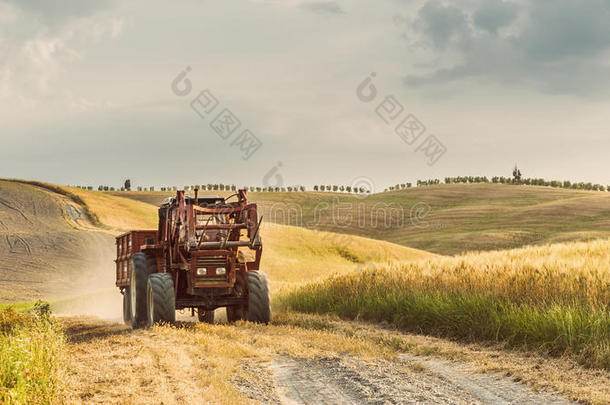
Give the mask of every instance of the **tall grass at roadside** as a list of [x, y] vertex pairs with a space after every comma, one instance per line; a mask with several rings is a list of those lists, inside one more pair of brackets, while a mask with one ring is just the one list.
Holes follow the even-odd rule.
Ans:
[[13, 308], [7, 308], [0, 310], [0, 402], [7, 404], [52, 404], [56, 394], [58, 382], [57, 371], [58, 358], [61, 354], [64, 344], [63, 335], [58, 325], [50, 316], [48, 304], [38, 303], [31, 312], [25, 313], [18, 312]]
[[280, 296], [277, 302], [294, 310], [305, 312], [334, 313], [346, 318], [388, 322], [405, 330], [461, 339], [467, 341], [490, 341], [504, 343], [511, 347], [538, 350], [557, 356], [569, 354], [588, 366], [610, 369], [610, 240], [554, 245], [484, 253], [474, 253], [452, 258], [438, 258], [412, 263], [397, 263], [346, 275], [334, 276], [327, 280], [303, 286]]

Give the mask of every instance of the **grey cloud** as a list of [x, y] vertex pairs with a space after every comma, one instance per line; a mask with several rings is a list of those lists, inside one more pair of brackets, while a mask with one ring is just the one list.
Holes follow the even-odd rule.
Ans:
[[476, 26], [485, 30], [491, 33], [496, 33], [499, 29], [508, 25], [514, 21], [517, 16], [518, 8], [516, 4], [502, 1], [486, 1], [474, 14], [473, 18]]
[[601, 0], [581, 0], [577, 2], [569, 0], [538, 0], [533, 3], [530, 15], [531, 21], [525, 28], [516, 42], [518, 46], [523, 48], [530, 56], [547, 59], [558, 59], [575, 55], [577, 56], [594, 55], [610, 46], [610, 2]]
[[[418, 75], [410, 75], [405, 78], [405, 84], [412, 86], [429, 85], [475, 77], [484, 77], [493, 81], [525, 85], [545, 92], [584, 95], [601, 92], [610, 88], [610, 71], [601, 55], [610, 48], [610, 2], [606, 0], [583, 0], [576, 2], [569, 0], [533, 0], [518, 7], [514, 4], [501, 1], [482, 1], [479, 6], [472, 9], [457, 6], [457, 1], [441, 3], [436, 0], [429, 0], [420, 8], [413, 26], [421, 41], [430, 45], [439, 57], [453, 58], [453, 66], [440, 68]], [[511, 35], [498, 36], [498, 30], [504, 27], [510, 28]], [[517, 19], [519, 13], [527, 18]]]
[[101, 10], [108, 8], [113, 2], [113, 0], [62, 0], [58, 1], [38, 0], [10, 0], [5, 2], [10, 3], [27, 12], [37, 16], [46, 23], [51, 24], [55, 24], [71, 18], [87, 17]]
[[323, 14], [342, 14], [343, 10], [337, 2], [331, 1], [326, 2], [310, 2], [302, 3], [300, 7], [316, 13]]
[[436, 47], [442, 48], [446, 48], [451, 42], [464, 40], [464, 35], [468, 34], [467, 17], [458, 7], [451, 5], [446, 6], [435, 0], [430, 0], [419, 11], [418, 28], [433, 42]]
[[81, 51], [93, 40], [97, 41], [104, 37], [114, 37], [120, 33], [122, 22], [115, 18], [110, 19], [105, 13], [113, 0], [63, 0], [54, 1], [34, 0], [4, 1], [0, 0], [0, 6], [4, 6], [11, 14], [4, 24], [0, 24], [0, 101], [14, 99], [23, 100], [27, 104], [36, 99], [52, 92], [53, 83], [65, 72], [65, 68], [81, 57]]

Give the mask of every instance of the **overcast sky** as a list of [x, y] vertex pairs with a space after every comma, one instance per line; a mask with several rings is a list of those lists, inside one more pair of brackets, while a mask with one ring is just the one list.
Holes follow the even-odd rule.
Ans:
[[[371, 181], [377, 190], [396, 183], [456, 175], [509, 175], [516, 162], [526, 177], [610, 183], [610, 0], [553, 0], [293, 1], [156, 1], [14, 0], [0, 3], [0, 176], [36, 179], [64, 184], [117, 185], [128, 176], [135, 185], [180, 185], [224, 182], [240, 185], [283, 184], [347, 184]], [[425, 129], [400, 137], [395, 130], [403, 121], [412, 125], [414, 116]], [[228, 110], [240, 126], [222, 126]]]

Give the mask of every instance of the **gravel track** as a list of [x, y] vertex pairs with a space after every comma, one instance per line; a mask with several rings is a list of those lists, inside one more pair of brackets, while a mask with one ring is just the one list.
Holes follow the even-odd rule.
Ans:
[[[255, 403], [272, 404], [475, 404], [564, 404], [569, 402], [554, 394], [534, 392], [525, 385], [499, 375], [477, 373], [462, 363], [402, 354], [395, 361], [377, 358], [364, 360], [352, 355], [340, 355], [330, 352], [310, 358], [299, 358], [281, 354], [237, 358], [237, 373], [225, 382]], [[214, 336], [204, 330], [190, 330], [190, 323], [184, 323], [178, 328], [168, 328], [134, 331], [120, 324], [87, 318], [62, 318], [68, 339], [70, 367], [66, 379], [68, 385], [63, 395], [64, 403], [111, 404], [163, 404], [210, 403], [210, 384], [208, 378], [219, 366], [209, 367], [224, 360], [215, 358], [208, 350], [210, 344], [230, 346], [236, 344], [231, 338], [233, 331], [249, 326], [214, 326]], [[264, 334], [251, 337], [253, 346]], [[223, 402], [237, 404], [236, 399]], [[260, 351], [268, 350], [261, 346]]]
[[301, 360], [288, 358], [278, 358], [270, 366], [274, 376], [274, 383], [281, 404], [400, 404], [423, 403], [446, 404], [565, 404], [570, 403], [553, 395], [533, 392], [523, 385], [497, 376], [480, 375], [463, 369], [458, 365], [444, 361], [403, 355], [399, 361], [392, 362], [380, 360], [369, 362], [346, 357], [309, 360]]

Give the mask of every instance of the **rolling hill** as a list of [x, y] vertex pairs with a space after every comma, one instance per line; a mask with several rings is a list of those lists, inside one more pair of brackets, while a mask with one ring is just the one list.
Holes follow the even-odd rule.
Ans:
[[[114, 261], [115, 255], [114, 236], [131, 229], [155, 229], [157, 225], [157, 207], [144, 202], [100, 192], [93, 192], [41, 183], [7, 180], [0, 180], [0, 279], [1, 303], [67, 296], [77, 296], [102, 290], [114, 291]], [[336, 273], [344, 273], [373, 262], [408, 261], [430, 258], [433, 254], [383, 241], [369, 239], [352, 235], [342, 235], [283, 225], [266, 224], [260, 229], [265, 248], [262, 261], [263, 269], [268, 273], [273, 290]], [[87, 213], [99, 221], [101, 228], [93, 225], [87, 217]], [[114, 294], [107, 306], [115, 306], [119, 294]]]
[[[454, 184], [422, 187], [370, 195], [365, 198], [347, 194], [312, 192], [274, 193], [249, 193], [249, 198], [259, 204], [267, 222], [275, 222], [334, 232], [364, 236], [445, 255], [452, 255], [470, 251], [505, 249], [543, 243], [596, 239], [610, 236], [610, 194], [606, 193], [533, 186], [521, 186], [498, 184]], [[173, 192], [133, 192], [114, 192], [110, 194], [156, 205]], [[213, 191], [223, 196], [231, 193]]]
[[[262, 260], [262, 267], [269, 274], [272, 289], [289, 284], [312, 280], [335, 273], [342, 273], [370, 263], [400, 260], [416, 260], [433, 257], [434, 254], [384, 241], [370, 239], [354, 235], [339, 234], [274, 223], [263, 222], [261, 233], [265, 249]], [[82, 190], [75, 188], [66, 188], [66, 190], [79, 196], [97, 216], [101, 222], [117, 232], [132, 229], [155, 229], [157, 225], [157, 206], [149, 203], [159, 203], [167, 196], [154, 196], [155, 199], [135, 199], [132, 194], [114, 194]], [[255, 201], [259, 194], [250, 196], [251, 201]]]
[[81, 208], [66, 197], [33, 185], [0, 180], [0, 303], [22, 300], [31, 300], [40, 298], [79, 294], [94, 289], [96, 285], [111, 282], [112, 276], [105, 271], [113, 258], [112, 237], [104, 232], [91, 231]]

